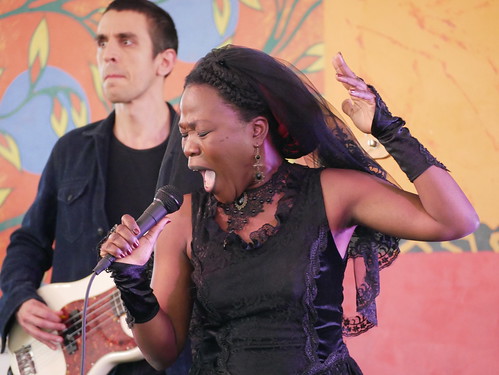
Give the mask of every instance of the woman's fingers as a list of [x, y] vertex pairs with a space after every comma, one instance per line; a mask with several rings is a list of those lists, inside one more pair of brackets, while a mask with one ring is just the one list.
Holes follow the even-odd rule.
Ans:
[[115, 227], [114, 231], [111, 232], [105, 242], [101, 245], [100, 250], [100, 254], [103, 258], [107, 253], [119, 259], [131, 254], [133, 250], [139, 246], [139, 242], [135, 235], [129, 227], [123, 224], [120, 224]]
[[350, 94], [356, 98], [362, 99], [370, 101], [374, 100], [374, 95], [369, 88], [362, 78], [358, 77], [348, 66], [345, 61], [341, 53], [338, 53], [333, 60], [333, 64], [337, 73], [336, 79], [340, 82], [348, 89]]

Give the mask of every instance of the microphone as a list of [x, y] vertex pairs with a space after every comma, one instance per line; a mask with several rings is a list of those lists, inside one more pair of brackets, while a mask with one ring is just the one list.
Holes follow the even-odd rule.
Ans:
[[[183, 202], [183, 196], [178, 189], [171, 185], [165, 185], [157, 190], [153, 201], [136, 221], [140, 229], [140, 233], [137, 235], [137, 239], [141, 237], [155, 225], [165, 216], [178, 210]], [[107, 269], [116, 259], [115, 257], [107, 253], [106, 256], [102, 258], [94, 268], [93, 271], [96, 275], [100, 274], [103, 270]]]

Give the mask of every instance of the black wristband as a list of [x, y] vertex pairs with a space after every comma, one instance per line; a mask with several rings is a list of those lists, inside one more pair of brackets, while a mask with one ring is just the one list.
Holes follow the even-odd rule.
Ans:
[[387, 151], [395, 160], [412, 183], [419, 176], [431, 166], [434, 165], [446, 170], [448, 169], [440, 162], [414, 137], [410, 133], [409, 129], [405, 127], [405, 121], [399, 117], [393, 116], [379, 94], [373, 86], [367, 85], [375, 95], [376, 107], [371, 130], [371, 134], [377, 138]]
[[109, 268], [111, 271], [111, 275], [117, 287], [120, 292], [123, 303], [127, 312], [127, 322], [130, 328], [135, 323], [144, 323], [154, 318], [158, 312], [160, 308], [159, 304], [150, 285], [149, 273], [147, 264], [142, 266], [128, 264], [124, 263], [114, 262]]

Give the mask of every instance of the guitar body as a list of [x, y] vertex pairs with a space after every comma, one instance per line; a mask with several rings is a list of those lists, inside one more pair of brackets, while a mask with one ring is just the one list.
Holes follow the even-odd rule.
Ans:
[[[15, 375], [80, 375], [80, 370], [82, 350], [81, 325], [85, 296], [90, 276], [77, 281], [68, 283], [54, 283], [43, 286], [37, 291], [51, 309], [64, 311], [64, 319], [67, 329], [58, 333], [64, 337], [64, 343], [56, 350], [52, 350], [26, 333], [21, 326], [15, 323], [8, 337], [8, 347], [11, 369]], [[85, 375], [106, 375], [117, 363], [135, 361], [143, 358], [125, 321], [125, 311], [119, 293], [113, 281], [107, 271], [96, 276], [91, 287], [88, 302], [86, 322]]]

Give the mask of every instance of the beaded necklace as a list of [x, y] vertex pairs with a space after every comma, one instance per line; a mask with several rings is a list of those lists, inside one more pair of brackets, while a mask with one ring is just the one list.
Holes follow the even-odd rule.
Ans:
[[272, 203], [275, 195], [283, 192], [286, 185], [286, 178], [288, 175], [288, 164], [284, 161], [276, 172], [272, 176], [269, 181], [260, 186], [245, 192], [233, 202], [226, 204], [218, 202], [218, 205], [227, 216], [227, 231], [230, 232], [240, 231], [248, 222], [248, 218], [253, 217], [264, 211], [263, 205]]

